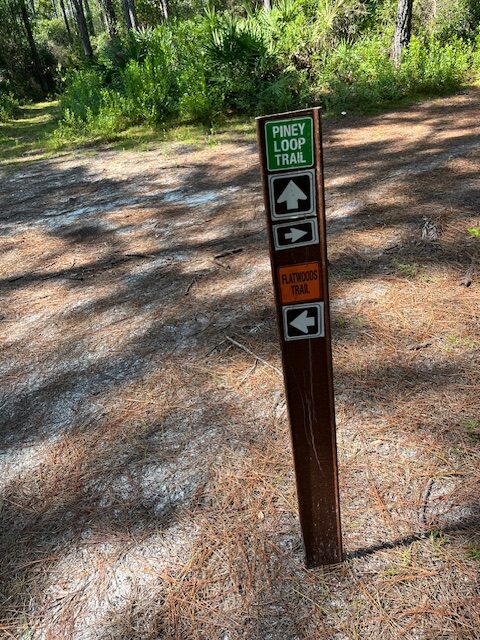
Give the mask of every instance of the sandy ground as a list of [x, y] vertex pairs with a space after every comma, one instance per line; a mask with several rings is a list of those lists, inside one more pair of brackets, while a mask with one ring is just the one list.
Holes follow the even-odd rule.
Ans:
[[[174, 143], [143, 151], [89, 150], [0, 170], [0, 377], [0, 638], [127, 640], [180, 639], [224, 640], [389, 639], [480, 639], [479, 441], [480, 288], [475, 269], [480, 243], [465, 232], [479, 222], [479, 90], [385, 114], [326, 122], [324, 134], [335, 377], [343, 528], [347, 560], [342, 568], [304, 570], [282, 381], [256, 148], [251, 136], [222, 136], [221, 142], [201, 149]], [[474, 275], [470, 287], [460, 285], [467, 272]], [[248, 348], [258, 359], [231, 343], [229, 337]]]

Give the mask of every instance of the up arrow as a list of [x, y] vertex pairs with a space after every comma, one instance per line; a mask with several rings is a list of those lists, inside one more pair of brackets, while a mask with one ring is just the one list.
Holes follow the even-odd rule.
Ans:
[[298, 209], [298, 200], [307, 200], [307, 195], [301, 190], [293, 180], [290, 180], [283, 192], [280, 196], [277, 201], [280, 204], [286, 202], [287, 210]]
[[285, 234], [285, 240], [289, 240], [293, 243], [297, 242], [300, 239], [304, 236], [308, 234], [308, 232], [294, 227], [291, 227], [289, 232]]
[[309, 311], [305, 310], [293, 320], [288, 323], [296, 329], [304, 333], [304, 334], [308, 334], [308, 327], [311, 327], [315, 325], [315, 318], [308, 317], [308, 312]]

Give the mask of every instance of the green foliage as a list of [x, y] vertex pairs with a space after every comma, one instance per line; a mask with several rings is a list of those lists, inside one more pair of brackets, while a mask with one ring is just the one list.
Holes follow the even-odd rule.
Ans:
[[456, 37], [444, 44], [436, 37], [432, 35], [423, 39], [413, 36], [399, 69], [394, 68], [389, 56], [390, 33], [386, 36], [363, 36], [350, 45], [345, 41], [341, 43], [327, 56], [320, 57], [316, 60], [315, 65], [318, 94], [323, 103], [329, 110], [356, 109], [363, 110], [380, 105], [385, 102], [422, 94], [430, 94], [452, 90], [462, 85], [467, 79], [473, 58], [473, 50], [471, 45]]
[[37, 44], [44, 53], [44, 57], [48, 57], [50, 67], [60, 66], [64, 67], [76, 65], [79, 61], [76, 50], [71, 48], [68, 36], [63, 20], [55, 17], [48, 19], [37, 19], [35, 23], [35, 39]]
[[4, 89], [0, 88], [0, 122], [4, 122], [10, 119], [14, 116], [16, 111], [18, 107], [18, 103], [11, 93], [8, 92]]
[[98, 70], [90, 69], [83, 69], [69, 74], [66, 80], [67, 88], [62, 97], [60, 105], [62, 111], [79, 120], [86, 120], [89, 113], [96, 115], [100, 112], [105, 92], [104, 87], [104, 77]]
[[[33, 62], [31, 50], [26, 35], [25, 27], [20, 12], [20, 4], [17, 0], [13, 2], [9, 0], [0, 0], [0, 77], [7, 79], [10, 89], [18, 100], [44, 97], [45, 92], [38, 77], [38, 70]], [[45, 83], [50, 85], [56, 64], [56, 60], [49, 45], [45, 42], [35, 42], [39, 59], [39, 63]], [[26, 3], [27, 12], [32, 27], [35, 28], [35, 22], [29, 12], [31, 4]]]
[[436, 12], [431, 11], [428, 3], [424, 0], [419, 4], [424, 6], [423, 23], [442, 39], [447, 40], [455, 36], [464, 38], [468, 38], [472, 36], [476, 29], [480, 20], [480, 5], [477, 0], [437, 0]]
[[480, 547], [472, 545], [467, 549], [467, 556], [468, 558], [473, 560], [480, 561]]
[[202, 120], [208, 117], [212, 110], [211, 100], [208, 96], [202, 60], [196, 50], [197, 41], [194, 36], [202, 37], [201, 33], [193, 23], [184, 22], [172, 27], [162, 26], [154, 30], [148, 29], [129, 33], [125, 38], [114, 43], [97, 42], [102, 65], [72, 74], [67, 80], [67, 87], [61, 102], [63, 116], [57, 137], [62, 141], [69, 137], [76, 138], [84, 131], [87, 136], [112, 136], [127, 126], [140, 123], [160, 123], [173, 118]]
[[480, 227], [472, 227], [468, 229], [468, 233], [472, 236], [475, 237], [480, 238]]
[[[205, 59], [207, 70], [207, 85], [224, 111], [240, 113], [258, 113], [265, 110], [284, 110], [295, 104], [301, 92], [302, 77], [294, 67], [286, 68], [272, 50], [271, 41], [271, 25], [268, 21], [256, 23], [251, 17], [245, 21], [235, 20], [232, 16], [225, 15], [218, 19], [213, 29], [209, 32], [205, 52]], [[261, 12], [261, 16], [265, 17], [265, 12]]]
[[[218, 11], [212, 1], [202, 13], [188, 17], [188, 0], [169, 3], [178, 16], [155, 27], [130, 31], [111, 40], [102, 32], [94, 38], [95, 64], [67, 76], [66, 90], [62, 100], [61, 136], [78, 135], [83, 130], [90, 135], [112, 135], [129, 125], [175, 122], [211, 122], [227, 114], [254, 114], [278, 112], [320, 103], [331, 112], [346, 110], [368, 110], [406, 97], [450, 91], [467, 81], [476, 67], [480, 73], [480, 34], [475, 45], [472, 28], [475, 4], [470, 0], [437, 0], [439, 13], [434, 21], [429, 0], [419, 0], [416, 19], [420, 25], [406, 50], [400, 67], [395, 69], [390, 60], [396, 0], [275, 0], [272, 11], [254, 10], [254, 3], [230, 3], [228, 10]], [[452, 18], [446, 31], [439, 31], [436, 21], [443, 10], [451, 16], [462, 15], [462, 21]], [[51, 19], [51, 41], [66, 43], [59, 24]], [[139, 4], [139, 12], [146, 20], [156, 6], [146, 1]]]
[[475, 42], [473, 54], [472, 59], [472, 66], [474, 74], [477, 76], [477, 80], [480, 80], [480, 26], [475, 37]]
[[120, 99], [114, 92], [105, 87], [105, 76], [97, 69], [85, 69], [69, 75], [66, 81], [67, 86], [60, 103], [62, 118], [53, 136], [54, 142], [61, 143], [65, 141], [85, 137], [110, 137], [127, 126], [128, 122], [123, 116]]
[[480, 420], [473, 418], [468, 418], [461, 421], [461, 425], [466, 432], [472, 435], [480, 435]]
[[336, 112], [346, 109], [364, 109], [399, 97], [399, 92], [395, 80], [395, 72], [389, 58], [389, 52], [386, 39], [363, 36], [351, 45], [344, 41], [327, 56], [322, 56], [315, 60], [314, 70], [319, 97], [328, 110]]
[[406, 96], [417, 93], [429, 93], [454, 89], [462, 84], [471, 65], [473, 51], [470, 45], [456, 36], [450, 42], [444, 43], [432, 34], [427, 40], [413, 37], [405, 54], [398, 76], [399, 83], [403, 88]]
[[97, 66], [70, 74], [61, 103], [63, 117], [58, 135], [65, 140], [70, 130], [75, 138], [82, 129], [89, 135], [113, 134], [117, 127], [143, 123], [154, 124], [173, 120], [210, 122], [223, 113], [251, 114], [260, 112], [285, 110], [307, 102], [306, 75], [292, 66], [282, 65], [280, 59], [271, 52], [267, 35], [253, 24], [251, 18], [235, 19], [230, 15], [209, 11], [202, 20], [173, 21], [153, 29], [144, 29], [129, 33], [114, 44], [103, 39], [96, 39]]

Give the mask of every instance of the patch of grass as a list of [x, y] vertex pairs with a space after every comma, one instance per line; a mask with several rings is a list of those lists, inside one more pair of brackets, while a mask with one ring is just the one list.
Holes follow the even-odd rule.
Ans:
[[419, 281], [423, 282], [427, 284], [437, 284], [441, 282], [442, 281], [442, 277], [438, 275], [433, 275], [426, 273], [420, 273], [418, 277]]
[[480, 341], [467, 337], [460, 336], [456, 334], [448, 334], [444, 337], [447, 343], [446, 347], [447, 351], [451, 350], [453, 348], [461, 348], [466, 349], [469, 351], [475, 351], [479, 349], [480, 345]]
[[394, 261], [394, 267], [397, 272], [403, 276], [408, 278], [412, 278], [418, 275], [419, 271], [419, 265], [415, 263], [405, 263], [397, 261]]
[[334, 323], [335, 329], [342, 332], [358, 332], [365, 328], [369, 326], [369, 322], [367, 318], [363, 316], [359, 315], [347, 316], [340, 314], [335, 315]]
[[24, 162], [45, 156], [48, 152], [48, 139], [58, 123], [59, 111], [57, 102], [43, 102], [20, 107], [16, 117], [0, 123], [0, 164], [5, 165]]
[[236, 143], [240, 142], [253, 143], [256, 138], [254, 123], [252, 117], [238, 117], [227, 118], [221, 125], [213, 126], [198, 124], [185, 124], [173, 125], [169, 127], [149, 125], [135, 125], [117, 133], [99, 133], [95, 135], [80, 134], [75, 135], [69, 130], [65, 131], [65, 135], [58, 129], [47, 139], [47, 146], [49, 150], [54, 151], [85, 147], [86, 148], [106, 144], [111, 149], [125, 150], [132, 149], [148, 151], [163, 143], [181, 143], [196, 149], [214, 146], [224, 143]]
[[87, 152], [90, 148], [95, 154], [95, 147], [107, 144], [110, 149], [121, 150], [135, 149], [147, 151], [157, 147], [163, 143], [182, 143], [197, 149], [229, 142], [236, 143], [240, 141], [250, 143], [255, 141], [255, 130], [253, 119], [249, 117], [232, 117], [214, 126], [198, 124], [184, 124], [170, 127], [149, 125], [135, 125], [117, 133], [90, 135], [83, 134], [73, 135], [70, 130], [64, 137], [57, 128], [59, 116], [58, 102], [43, 102], [21, 107], [16, 117], [0, 124], [0, 164], [6, 166], [43, 158], [62, 151], [83, 148]]
[[354, 279], [357, 277], [357, 273], [354, 269], [347, 267], [340, 269], [339, 271], [339, 276], [343, 279]]
[[394, 567], [393, 567], [386, 569], [383, 573], [384, 577], [387, 578], [395, 577], [397, 576], [401, 573], [401, 569]]
[[477, 435], [475, 434], [480, 434], [480, 419], [468, 418], [470, 419], [465, 419], [461, 421], [461, 426], [467, 433]]
[[480, 547], [471, 545], [467, 550], [467, 557], [474, 560], [480, 561]]
[[435, 551], [440, 551], [449, 541], [449, 537], [440, 531], [432, 531], [429, 536], [429, 540], [431, 544]]
[[5, 91], [0, 89], [0, 122], [4, 122], [14, 117], [18, 108], [18, 102], [11, 93], [6, 93]]

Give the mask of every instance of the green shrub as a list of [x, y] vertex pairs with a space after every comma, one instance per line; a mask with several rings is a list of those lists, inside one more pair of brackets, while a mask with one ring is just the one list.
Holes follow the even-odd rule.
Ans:
[[430, 36], [426, 41], [413, 36], [408, 48], [405, 53], [398, 74], [398, 81], [406, 95], [418, 93], [431, 93], [453, 89], [461, 85], [465, 80], [472, 61], [472, 47], [456, 36], [444, 45], [436, 36]]
[[470, 38], [473, 34], [480, 20], [480, 5], [477, 0], [445, 0], [438, 2], [436, 14], [432, 16], [431, 6], [426, 5], [425, 9], [428, 15], [424, 17], [424, 22], [428, 23], [430, 17], [430, 26], [433, 33], [442, 40], [446, 41], [456, 36], [464, 38]]
[[248, 23], [240, 23], [230, 16], [227, 17], [211, 31], [206, 46], [207, 82], [210, 89], [218, 102], [222, 105], [225, 110], [243, 113], [250, 113], [254, 111], [259, 88], [262, 82], [262, 75], [264, 68], [268, 66], [266, 62], [268, 55], [265, 43], [249, 28]]
[[63, 113], [70, 113], [69, 117], [79, 121], [86, 121], [88, 117], [99, 113], [104, 95], [104, 89], [105, 81], [101, 72], [94, 69], [85, 69], [69, 73], [66, 79], [66, 88], [63, 94], [60, 102], [60, 106]]
[[100, 52], [98, 67], [82, 70], [69, 76], [61, 103], [63, 114], [60, 135], [65, 138], [69, 129], [76, 136], [82, 129], [90, 135], [100, 131], [109, 131], [115, 126], [126, 126], [139, 123], [155, 124], [173, 120], [210, 122], [222, 113], [253, 113], [285, 110], [309, 102], [305, 74], [292, 67], [286, 67], [268, 46], [268, 35], [258, 26], [254, 26], [251, 18], [241, 19], [211, 11], [201, 20], [172, 21], [154, 29], [144, 29], [128, 33], [123, 41], [117, 41], [114, 47], [99, 38], [96, 49]]
[[66, 67], [78, 63], [80, 58], [76, 54], [77, 52], [71, 48], [69, 38], [63, 20], [57, 18], [52, 19], [39, 19], [34, 22], [35, 32], [35, 38], [37, 46], [41, 47], [44, 51], [48, 51], [50, 56], [50, 66], [53, 70], [57, 66]]
[[389, 51], [384, 39], [364, 36], [352, 45], [344, 41], [327, 56], [316, 61], [318, 90], [321, 101], [328, 110], [339, 111], [346, 109], [364, 109], [400, 97], [400, 92], [395, 79], [395, 73], [389, 57]]
[[260, 19], [256, 21], [250, 17], [245, 21], [235, 20], [230, 15], [220, 18], [210, 33], [206, 48], [207, 84], [209, 90], [215, 98], [217, 104], [222, 106], [224, 111], [249, 114], [282, 111], [299, 105], [305, 95], [305, 75], [291, 65], [285, 64], [280, 55], [276, 54], [272, 42], [272, 20], [268, 17], [271, 13], [278, 18], [282, 5], [278, 10], [270, 12], [265, 17], [265, 12], [260, 12]]
[[4, 89], [0, 88], [0, 122], [6, 121], [10, 119], [14, 116], [16, 111], [18, 107], [18, 103], [11, 93], [8, 92]]
[[107, 32], [103, 32], [91, 38], [92, 45], [94, 50], [95, 59], [97, 64], [104, 73], [104, 78], [109, 78], [118, 69], [123, 68], [127, 59], [124, 43], [117, 37], [111, 38]]
[[329, 110], [338, 111], [345, 109], [366, 109], [380, 105], [386, 102], [420, 94], [429, 94], [445, 92], [459, 87], [466, 81], [473, 62], [473, 49], [470, 44], [456, 37], [449, 42], [443, 43], [433, 35], [424, 39], [413, 37], [405, 52], [399, 69], [395, 70], [389, 56], [391, 36], [364, 36], [352, 44], [344, 41], [327, 56], [320, 57], [315, 61], [316, 83], [318, 95], [323, 103]]
[[475, 45], [455, 35], [444, 41], [433, 30], [412, 38], [399, 68], [395, 69], [390, 59], [390, 50], [393, 33], [392, 20], [384, 30], [380, 28], [395, 3], [383, 4], [381, 8], [372, 0], [277, 0], [272, 11], [254, 11], [248, 3], [243, 16], [211, 9], [193, 19], [173, 19], [157, 27], [131, 31], [110, 41], [105, 35], [95, 38], [96, 64], [69, 75], [61, 102], [63, 113], [59, 135], [106, 135], [110, 136], [131, 124], [200, 121], [208, 123], [227, 113], [254, 114], [280, 112], [321, 102], [329, 111], [364, 110], [410, 96], [448, 91], [462, 85], [475, 65], [480, 73], [480, 34]]

